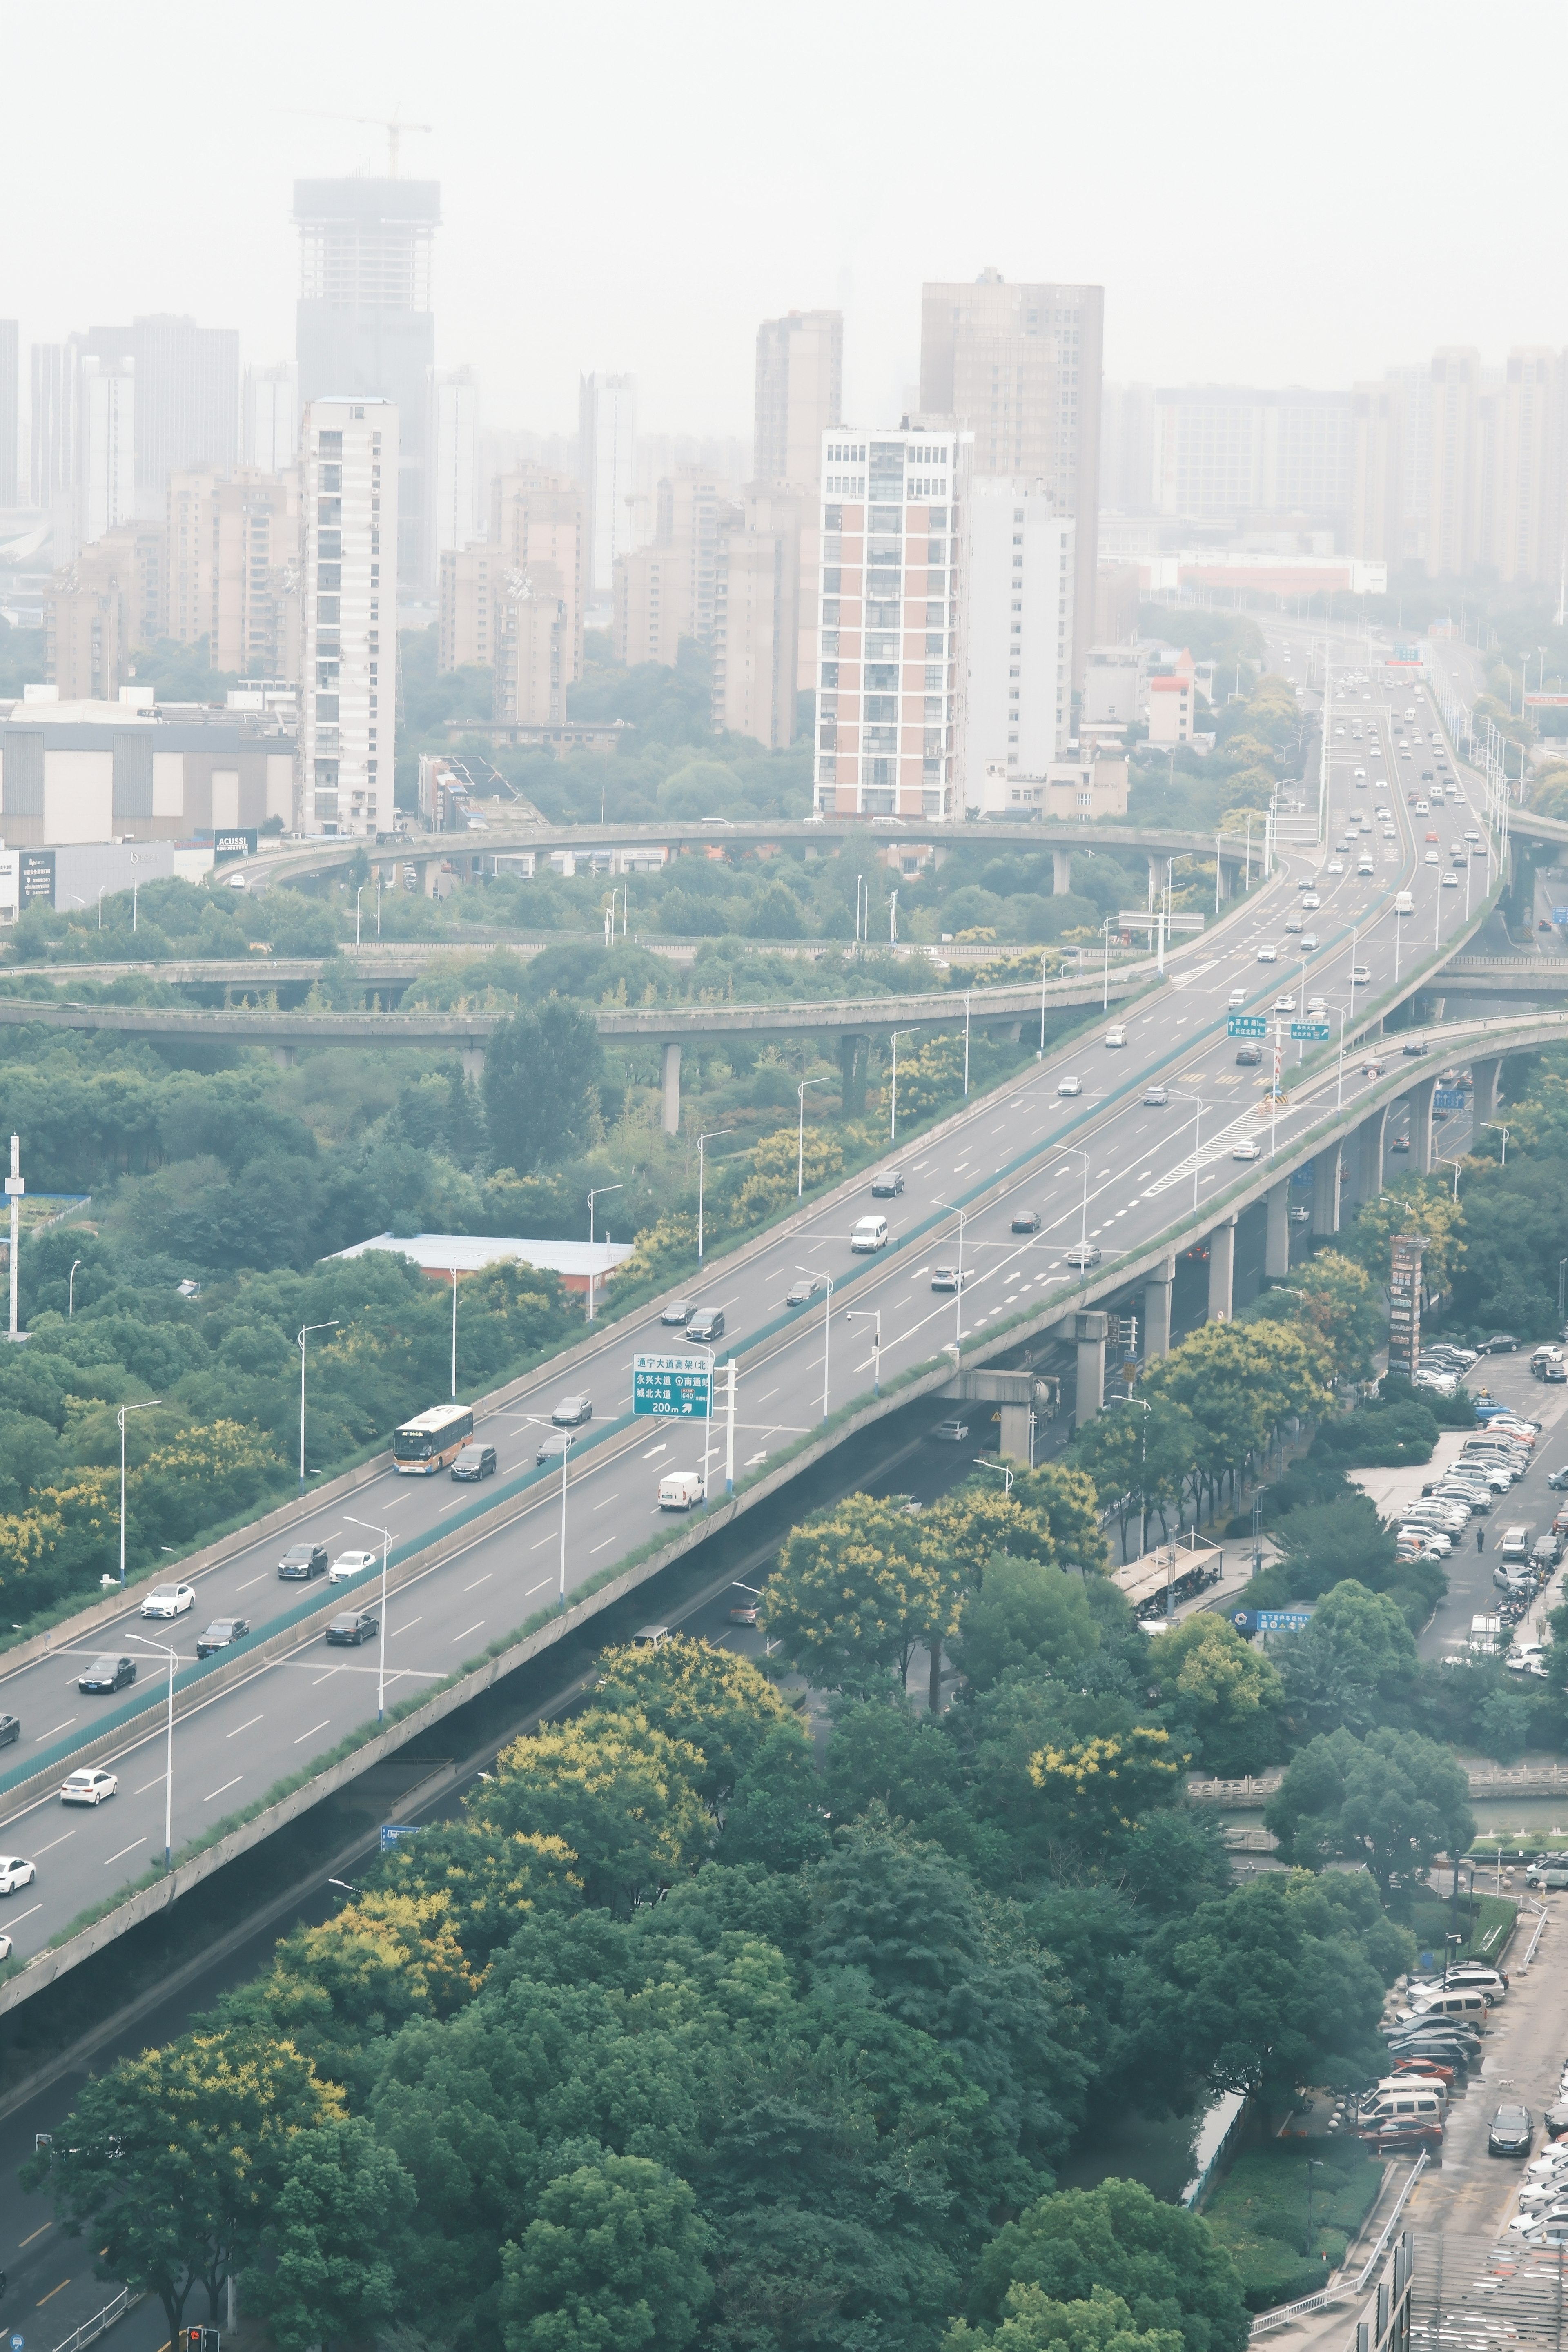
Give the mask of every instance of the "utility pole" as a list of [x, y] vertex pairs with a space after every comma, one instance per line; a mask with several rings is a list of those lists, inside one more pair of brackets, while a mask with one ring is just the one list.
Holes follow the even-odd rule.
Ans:
[[25, 1181], [19, 1172], [19, 1137], [13, 1133], [10, 1144], [10, 1170], [5, 1185], [9, 1206], [9, 1340], [15, 1344], [22, 1338], [18, 1327], [19, 1217], [21, 1198], [25, 1192]]

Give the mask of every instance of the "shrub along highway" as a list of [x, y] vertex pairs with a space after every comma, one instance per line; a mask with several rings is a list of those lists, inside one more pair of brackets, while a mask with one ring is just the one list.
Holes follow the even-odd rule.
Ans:
[[[1355, 1003], [1374, 1006], [1423, 947], [1464, 932], [1467, 894], [1479, 910], [1491, 868], [1481, 856], [1469, 894], [1425, 861], [1426, 822], [1405, 806], [1411, 763], [1401, 759], [1382, 705], [1355, 703], [1361, 739], [1331, 737], [1329, 848], [1311, 854], [1322, 905], [1308, 919], [1322, 944], [1303, 958], [1285, 923], [1297, 906], [1303, 861], [1294, 857], [1172, 964], [1168, 982], [1121, 1012], [1128, 1043], [1108, 1049], [1098, 1028], [887, 1163], [901, 1170], [902, 1193], [873, 1202], [864, 1177], [711, 1269], [689, 1295], [726, 1318], [718, 1356], [738, 1358], [737, 1482], [870, 1387], [876, 1313], [883, 1384], [962, 1340], [967, 1351], [1044, 1328], [1084, 1297], [1100, 1298], [1230, 1213], [1237, 1181], [1278, 1184], [1335, 1106], [1333, 1057], [1279, 1112], [1276, 1158], [1256, 1089], [1272, 1072], [1238, 1065], [1226, 1019], [1233, 991], [1272, 1020], [1277, 996], [1316, 994], [1349, 1007], [1352, 955], [1371, 969]], [[165, 1806], [163, 1654], [132, 1637], [174, 1642], [180, 1660], [172, 1807], [174, 1850], [318, 1759], [377, 1710], [432, 1687], [529, 1619], [675, 1526], [657, 1507], [663, 1475], [702, 1466], [705, 1428], [631, 1417], [632, 1353], [682, 1343], [651, 1307], [604, 1329], [563, 1370], [546, 1369], [504, 1396], [476, 1431], [498, 1451], [500, 1475], [481, 1488], [379, 1471], [346, 1499], [307, 1500], [284, 1533], [237, 1538], [195, 1580], [196, 1608], [170, 1625], [142, 1623], [133, 1593], [122, 1616], [0, 1676], [0, 1706], [20, 1717], [21, 1739], [0, 1756], [0, 1850], [35, 1862], [37, 1879], [0, 1904], [0, 1921], [26, 1961], [84, 1911], [110, 1901], [163, 1853]], [[395, 1566], [451, 1533], [444, 1556], [395, 1590], [376, 1637], [356, 1649], [328, 1648], [316, 1627], [289, 1625], [324, 1607], [325, 1588], [279, 1582], [277, 1563], [287, 1543], [306, 1538], [338, 1552], [378, 1546], [384, 1528]], [[68, 1808], [35, 1776], [56, 1765], [61, 1776], [89, 1741], [120, 1784], [98, 1808]], [[1390, 808], [1394, 839], [1379, 839], [1371, 877], [1332, 851], [1340, 812], [1356, 803]], [[240, 1612], [277, 1655], [196, 1665], [194, 1637], [211, 1618]], [[566, 1391], [590, 1397], [595, 1417], [574, 1438], [567, 1470], [534, 1459], [552, 1409]], [[1346, 1121], [1425, 1074], [1420, 1063], [1366, 1078], [1352, 1061], [1342, 1078]], [[141, 1661], [135, 1691], [95, 1697], [77, 1688], [82, 1666], [104, 1651]], [[868, 1257], [850, 1253], [850, 1227], [872, 1209], [887, 1213], [889, 1246]], [[833, 1277], [830, 1328], [822, 1296], [795, 1310], [784, 1300], [802, 1268]], [[339, 1590], [341, 1605], [375, 1611], [377, 1572]], [[1448, 802], [1441, 822], [1445, 856], [1449, 831], [1485, 830], [1468, 806]], [[961, 1210], [963, 1288], [933, 1293], [932, 1268], [959, 1262]], [[713, 1492], [722, 1495], [724, 1432], [717, 1412], [711, 1430]], [[1088, 1281], [1066, 1260], [1081, 1240], [1104, 1255]], [[1265, 1157], [1256, 1171], [1232, 1157], [1237, 1143], [1258, 1141]], [[1018, 1210], [1038, 1211], [1038, 1232], [1012, 1233]], [[105, 1754], [100, 1735], [121, 1717], [126, 1737]], [[1395, 916], [1394, 894], [1408, 887], [1415, 912]], [[1471, 1024], [1444, 1034], [1468, 1045]]]

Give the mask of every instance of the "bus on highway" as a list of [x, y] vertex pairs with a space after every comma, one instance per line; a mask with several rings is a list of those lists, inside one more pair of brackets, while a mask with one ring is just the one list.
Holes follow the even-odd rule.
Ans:
[[473, 1409], [455, 1402], [429, 1409], [395, 1430], [393, 1444], [395, 1469], [401, 1475], [435, 1475], [449, 1467], [462, 1446], [473, 1434]]

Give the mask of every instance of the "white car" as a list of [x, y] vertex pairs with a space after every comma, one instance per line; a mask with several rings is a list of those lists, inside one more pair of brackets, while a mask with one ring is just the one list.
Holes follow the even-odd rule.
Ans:
[[1236, 988], [1230, 992], [1227, 1002], [1229, 1009], [1233, 1010], [1245, 1007], [1247, 1000], [1247, 992], [1244, 988]]
[[9, 1895], [32, 1884], [36, 1877], [36, 1867], [33, 1863], [19, 1857], [0, 1857], [0, 1894]]
[[184, 1582], [176, 1585], [156, 1588], [142, 1601], [141, 1613], [143, 1618], [157, 1619], [172, 1619], [193, 1609], [196, 1599], [193, 1587]]
[[1331, 876], [1342, 876], [1345, 869], [1342, 861], [1336, 858], [1329, 861], [1325, 871]]
[[97, 1805], [116, 1794], [119, 1787], [117, 1776], [100, 1768], [81, 1768], [70, 1774], [59, 1790], [61, 1801], [67, 1803]]
[[1076, 1097], [1082, 1095], [1083, 1088], [1082, 1080], [1079, 1077], [1068, 1076], [1059, 1080], [1057, 1089], [1058, 1097]]
[[1230, 1156], [1236, 1161], [1256, 1161], [1261, 1155], [1260, 1146], [1256, 1139], [1244, 1138], [1232, 1147]]
[[1443, 875], [1441, 881], [1441, 887], [1457, 889], [1458, 886], [1457, 877], [1452, 871]]
[[1278, 950], [1273, 944], [1263, 944], [1257, 950], [1257, 960], [1261, 963], [1274, 963], [1278, 961]]
[[1286, 1014], [1294, 1013], [1296, 1002], [1294, 993], [1278, 995], [1273, 1008], [1276, 1014]]
[[339, 1555], [331, 1565], [328, 1575], [329, 1582], [345, 1582], [374, 1567], [379, 1560], [379, 1554], [374, 1550], [349, 1550]]

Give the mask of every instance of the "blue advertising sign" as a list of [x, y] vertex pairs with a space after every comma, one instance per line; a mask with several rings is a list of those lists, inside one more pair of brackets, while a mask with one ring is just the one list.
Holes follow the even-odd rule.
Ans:
[[1268, 1024], [1265, 1016], [1231, 1013], [1227, 1021], [1227, 1034], [1233, 1038], [1262, 1038], [1267, 1035]]
[[1301, 1631], [1310, 1622], [1313, 1613], [1311, 1610], [1290, 1611], [1242, 1609], [1232, 1612], [1230, 1621], [1237, 1629], [1246, 1633]]
[[1293, 1022], [1289, 1028], [1289, 1034], [1292, 1040], [1324, 1042], [1329, 1040], [1331, 1033], [1329, 1025], [1325, 1023], [1314, 1022]]
[[707, 1356], [660, 1351], [634, 1354], [634, 1414], [687, 1418], [707, 1418], [710, 1412], [711, 1362]]

